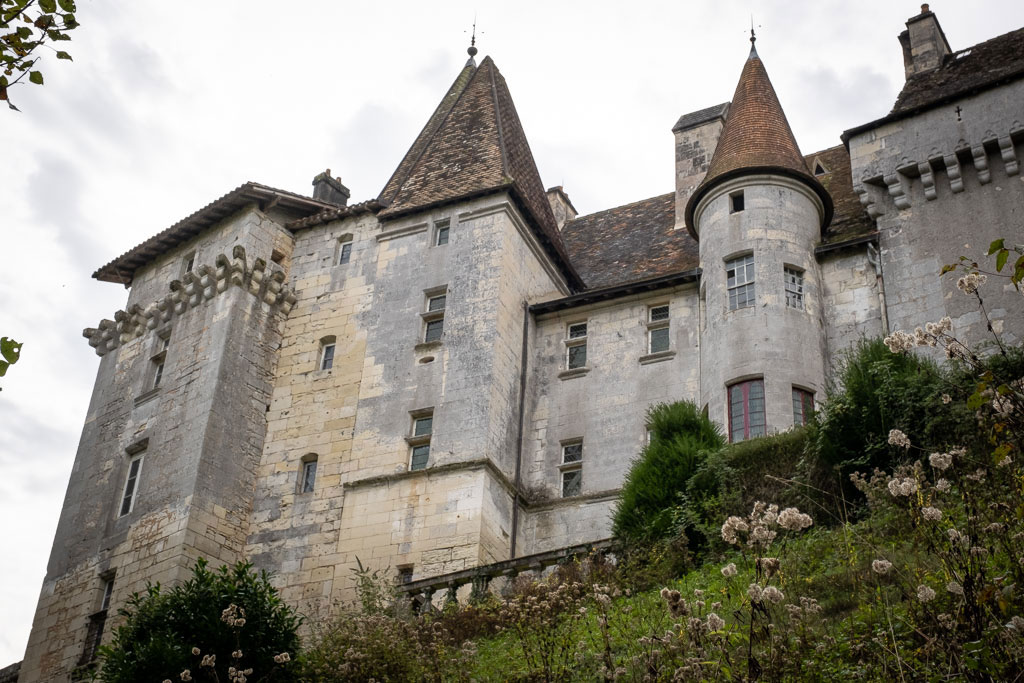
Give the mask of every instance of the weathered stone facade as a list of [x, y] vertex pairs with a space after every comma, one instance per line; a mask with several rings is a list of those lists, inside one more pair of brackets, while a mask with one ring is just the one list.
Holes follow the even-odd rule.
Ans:
[[[724, 426], [730, 425], [730, 387], [753, 380], [763, 381], [765, 430], [778, 432], [794, 425], [793, 389], [821, 399], [837, 353], [856, 341], [951, 315], [955, 333], [976, 341], [985, 336], [984, 320], [939, 269], [963, 253], [978, 255], [993, 238], [1024, 236], [1024, 181], [1017, 166], [1023, 144], [1024, 67], [962, 93], [948, 85], [920, 85], [937, 69], [962, 68], [930, 12], [922, 12], [904, 35], [910, 107], [844, 134], [844, 146], [801, 157], [755, 52], [732, 102], [683, 116], [675, 126], [676, 192], [581, 218], [561, 187], [544, 192], [504, 81], [490, 59], [468, 62], [378, 200], [348, 206], [348, 190], [326, 173], [316, 177], [313, 198], [247, 183], [97, 271], [97, 278], [132, 285], [126, 309], [84, 333], [101, 357], [97, 379], [19, 681], [64, 681], [89, 660], [97, 623], [106, 638], [118, 607], [147, 581], [178, 582], [199, 556], [223, 563], [246, 557], [272, 571], [286, 601], [321, 613], [352, 596], [353, 567], [391, 567], [414, 580], [608, 537], [614, 500], [629, 464], [646, 442], [645, 411], [657, 402], [694, 399]], [[1024, 339], [1024, 299], [1009, 286], [985, 291], [994, 328], [1010, 343]], [[732, 306], [726, 264], [744, 254], [753, 256], [752, 305]], [[744, 147], [761, 124], [780, 140], [771, 150]], [[801, 274], [799, 307], [787, 298], [787, 270]]]

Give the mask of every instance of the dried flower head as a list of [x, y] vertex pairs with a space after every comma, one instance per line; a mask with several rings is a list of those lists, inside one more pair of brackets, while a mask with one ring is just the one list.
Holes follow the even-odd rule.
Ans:
[[928, 506], [921, 509], [921, 513], [923, 518], [929, 521], [940, 521], [943, 515], [941, 511], [937, 508]]
[[284, 652], [277, 655], [273, 657], [275, 663], [286, 663], [292, 660], [288, 652]]
[[947, 404], [951, 403], [952, 399], [950, 395], [945, 393], [941, 395], [941, 400], [943, 404]]
[[961, 596], [965, 593], [962, 585], [955, 581], [949, 581], [946, 586], [946, 590], [950, 593]]
[[197, 656], [201, 655], [201, 649], [197, 647], [193, 647], [191, 650], [192, 655]]
[[778, 517], [778, 524], [783, 528], [792, 531], [798, 531], [807, 528], [813, 524], [813, 520], [809, 515], [802, 513], [795, 507], [791, 507], [783, 510]]
[[986, 282], [987, 276], [980, 273], [968, 273], [968, 274], [958, 279], [957, 287], [966, 294], [972, 294], [976, 292], [980, 286]]
[[767, 586], [763, 592], [764, 599], [774, 604], [780, 603], [785, 597], [782, 591], [780, 591], [776, 586]]
[[929, 455], [929, 464], [934, 468], [940, 470], [945, 470], [952, 465], [952, 455], [948, 453], [933, 453]]
[[917, 597], [921, 603], [926, 603], [932, 600], [936, 597], [935, 591], [929, 587], [924, 585], [919, 585], [917, 591]]
[[879, 575], [887, 575], [893, 566], [890, 561], [883, 559], [877, 559], [872, 562], [872, 570]]
[[737, 569], [735, 563], [730, 563], [721, 568], [721, 573], [723, 576], [728, 578], [737, 575]]
[[707, 617], [707, 627], [709, 631], [714, 632], [723, 630], [725, 626], [725, 621], [712, 611]]
[[180, 673], [179, 677], [181, 681], [186, 682], [193, 680], [189, 669], [185, 669]]
[[911, 446], [911, 442], [905, 433], [898, 429], [893, 429], [889, 431], [888, 440], [889, 444], [905, 448], [909, 448]]
[[935, 489], [939, 491], [944, 493], [949, 491], [951, 487], [950, 482], [944, 478], [940, 478], [935, 484]]
[[758, 603], [762, 601], [763, 593], [762, 589], [759, 585], [755, 583], [751, 583], [748, 587], [747, 595], [753, 603]]

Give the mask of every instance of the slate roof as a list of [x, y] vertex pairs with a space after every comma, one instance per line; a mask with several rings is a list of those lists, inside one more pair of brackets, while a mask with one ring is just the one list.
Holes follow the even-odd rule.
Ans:
[[729, 111], [730, 101], [683, 115], [679, 119], [672, 129], [673, 132], [677, 132], [698, 126], [718, 118], [725, 119]]
[[377, 214], [385, 221], [416, 211], [494, 192], [507, 191], [530, 223], [541, 243], [567, 276], [571, 286], [579, 287], [581, 283], [570, 262], [525, 135], [506, 83], [491, 58], [486, 56], [478, 68], [468, 62], [378, 197], [384, 208]]
[[[675, 229], [675, 194], [669, 193], [574, 219], [565, 224], [562, 233], [571, 260], [586, 284], [586, 291], [620, 286], [686, 272], [698, 267], [698, 243], [687, 231]], [[829, 245], [874, 235], [877, 231], [873, 221], [865, 213], [852, 187], [850, 155], [843, 144], [802, 157], [801, 162], [807, 172], [813, 172], [814, 161], [819, 160], [827, 172], [817, 178], [831, 196], [834, 207], [834, 216], [822, 243]]]
[[913, 76], [907, 80], [897, 99], [890, 115], [906, 114], [981, 90], [1001, 82], [1024, 77], [1024, 27], [978, 44], [970, 48], [945, 56], [943, 63], [939, 68]]
[[696, 205], [715, 185], [730, 178], [747, 173], [769, 172], [790, 175], [808, 184], [821, 198], [826, 208], [822, 228], [826, 226], [831, 218], [831, 202], [823, 187], [807, 170], [804, 159], [762, 61], [753, 47], [741, 73], [724, 126], [705, 178], [688, 200], [685, 215], [688, 230], [696, 237], [693, 221], [693, 212]]
[[308, 197], [252, 182], [247, 182], [129, 250], [97, 270], [92, 276], [98, 280], [130, 285], [136, 271], [167, 251], [187, 241], [215, 223], [253, 202], [259, 203], [262, 208], [272, 202], [281, 207], [291, 209], [301, 214], [310, 215], [338, 207], [331, 204], [314, 200]]
[[671, 274], [698, 267], [698, 243], [684, 230], [675, 230], [675, 193], [669, 193], [604, 211], [580, 217], [566, 223], [562, 232], [571, 260], [589, 289], [619, 285]]
[[877, 229], [874, 223], [865, 212], [856, 194], [853, 190], [851, 165], [849, 151], [842, 144], [805, 156], [808, 171], [813, 173], [815, 160], [819, 160], [828, 172], [820, 176], [816, 176], [832, 198], [835, 213], [823, 239], [823, 244], [834, 244], [875, 234]]

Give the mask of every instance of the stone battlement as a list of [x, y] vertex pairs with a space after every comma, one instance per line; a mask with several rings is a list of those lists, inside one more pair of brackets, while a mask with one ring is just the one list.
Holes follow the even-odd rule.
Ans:
[[285, 277], [283, 270], [273, 268], [268, 272], [266, 260], [257, 257], [249, 267], [244, 247], [235, 245], [231, 258], [222, 253], [216, 258], [214, 266], [202, 265], [169, 284], [170, 293], [160, 300], [143, 307], [137, 304], [116, 312], [113, 320], [103, 319], [97, 328], [85, 328], [83, 335], [100, 356], [169, 322], [174, 317], [213, 298], [233, 285], [242, 288], [272, 308], [278, 308], [286, 317], [297, 301], [296, 294], [284, 283]]

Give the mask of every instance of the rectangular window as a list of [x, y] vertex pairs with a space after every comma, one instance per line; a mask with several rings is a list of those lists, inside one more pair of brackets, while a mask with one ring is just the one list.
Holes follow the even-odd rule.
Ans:
[[744, 195], [742, 190], [729, 195], [730, 199], [730, 213], [740, 212], [744, 210]]
[[330, 370], [333, 366], [333, 360], [336, 347], [336, 343], [326, 343], [322, 345], [321, 358], [319, 366], [319, 370]]
[[88, 665], [95, 661], [97, 657], [99, 648], [105, 627], [105, 622], [107, 615], [106, 609], [93, 614], [89, 618], [82, 654], [78, 662], [78, 666], [83, 666]]
[[101, 599], [100, 610], [105, 611], [109, 608], [111, 600], [114, 583], [114, 579], [107, 579], [104, 583], [103, 594]]
[[814, 411], [814, 402], [813, 393], [793, 386], [792, 391], [794, 422], [795, 426], [802, 426], [807, 424]]
[[396, 582], [400, 585], [408, 584], [412, 582], [414, 573], [414, 565], [401, 565], [397, 567], [396, 566], [397, 574]]
[[164, 361], [160, 361], [156, 363], [153, 385], [153, 390], [159, 387], [161, 382], [164, 369]]
[[349, 263], [351, 258], [352, 248], [352, 237], [346, 237], [339, 244], [339, 253], [338, 264], [340, 265]]
[[317, 460], [316, 456], [309, 456], [302, 462], [301, 481], [300, 493], [310, 493], [314, 491], [317, 468]]
[[183, 262], [182, 271], [182, 275], [192, 272], [194, 267], [195, 261], [196, 253], [193, 251], [186, 256]]
[[728, 389], [729, 409], [730, 441], [734, 442], [765, 435], [766, 429], [764, 386], [762, 379], [755, 379], [731, 385]]
[[450, 225], [448, 220], [439, 221], [434, 224], [434, 246], [440, 246], [448, 244], [449, 240], [449, 235]]
[[562, 463], [560, 468], [561, 488], [561, 494], [563, 498], [581, 495], [582, 473], [583, 442], [579, 440], [562, 443]]
[[648, 333], [648, 353], [657, 353], [669, 350], [670, 346], [669, 319], [669, 305], [658, 305], [649, 308]]
[[575, 323], [567, 325], [567, 337], [566, 341], [567, 349], [567, 369], [576, 369], [585, 367], [587, 360], [587, 322]]
[[804, 292], [803, 287], [803, 271], [787, 266], [784, 270], [786, 305], [789, 307], [802, 310], [804, 306], [803, 296]]
[[754, 276], [754, 260], [752, 255], [747, 255], [726, 262], [727, 285], [729, 301], [729, 311], [754, 306], [755, 299]]
[[138, 481], [143, 461], [143, 455], [139, 454], [132, 457], [129, 464], [128, 471], [123, 491], [119, 512], [119, 516], [124, 516], [128, 514], [132, 511], [134, 504], [138, 487]]
[[425, 411], [418, 411], [413, 415], [411, 435], [407, 440], [411, 448], [409, 470], [418, 470], [425, 469], [428, 465], [430, 450], [430, 442], [432, 434], [433, 420], [432, 408]]
[[438, 341], [443, 337], [444, 316], [446, 308], [446, 293], [432, 296], [428, 295], [426, 305], [426, 312], [421, 314], [425, 322], [423, 341], [428, 342]]

